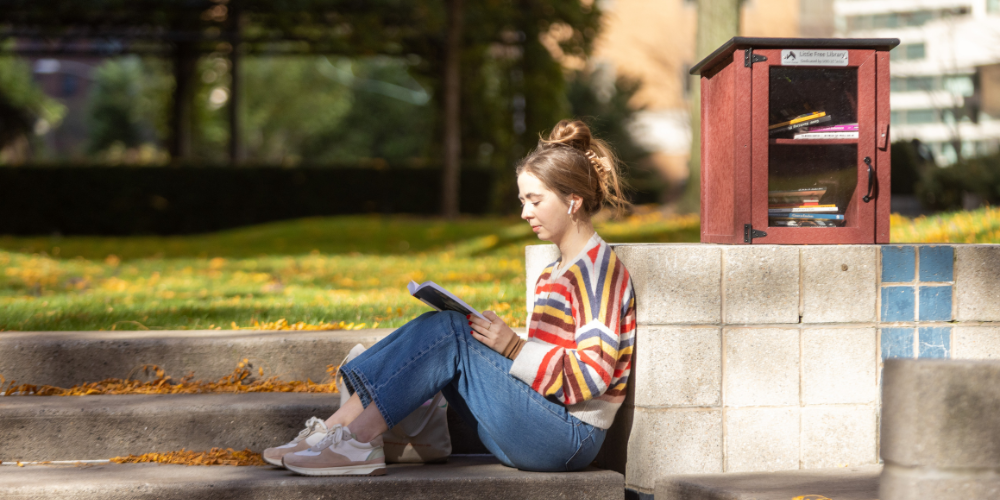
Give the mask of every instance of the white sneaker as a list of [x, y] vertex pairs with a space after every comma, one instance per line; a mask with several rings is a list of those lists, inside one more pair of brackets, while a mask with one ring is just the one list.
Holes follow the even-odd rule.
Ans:
[[347, 475], [384, 475], [386, 471], [382, 437], [378, 436], [368, 443], [362, 443], [357, 440], [357, 436], [346, 427], [337, 425], [318, 443], [309, 449], [285, 454], [283, 458], [283, 465], [289, 470], [300, 474], [314, 476]]
[[291, 442], [277, 447], [265, 449], [262, 454], [263, 459], [267, 462], [273, 465], [282, 466], [282, 458], [285, 454], [298, 451], [305, 450], [318, 443], [326, 436], [329, 431], [324, 420], [312, 416], [306, 423], [306, 427]]

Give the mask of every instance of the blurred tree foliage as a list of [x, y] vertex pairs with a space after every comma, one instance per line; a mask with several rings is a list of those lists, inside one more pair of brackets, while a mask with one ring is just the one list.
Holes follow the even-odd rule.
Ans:
[[[667, 187], [650, 168], [644, 168], [643, 162], [651, 152], [634, 141], [627, 128], [637, 110], [628, 105], [631, 98], [639, 89], [642, 84], [638, 80], [620, 76], [612, 82], [601, 72], [585, 70], [574, 72], [569, 80], [567, 96], [570, 103], [572, 116], [585, 120], [591, 128], [593, 133], [610, 144], [630, 174], [628, 181], [634, 190], [651, 193], [661, 192]], [[644, 199], [636, 201], [644, 202], [657, 201]]]
[[31, 69], [27, 62], [13, 57], [0, 57], [0, 151], [20, 139], [25, 140], [33, 136], [37, 126], [41, 131], [57, 125], [64, 115], [65, 107], [56, 100], [46, 95], [31, 78]]
[[94, 72], [94, 82], [88, 104], [88, 152], [99, 153], [117, 143], [127, 148], [133, 148], [143, 144], [154, 144], [165, 138], [166, 130], [167, 110], [172, 81], [162, 64], [155, 60], [144, 61], [136, 55], [106, 61]]
[[930, 170], [938, 168], [930, 150], [917, 139], [892, 142], [891, 148], [891, 194], [911, 195], [915, 194], [916, 187], [924, 177], [930, 174]]
[[341, 102], [344, 112], [332, 118], [339, 118], [307, 136], [302, 148], [303, 157], [320, 162], [354, 162], [378, 158], [394, 164], [425, 163], [430, 146], [437, 138], [433, 136], [435, 108], [430, 105], [431, 96], [409, 72], [412, 63], [402, 58], [374, 57], [355, 60], [320, 57], [316, 64], [325, 81], [326, 88], [345, 97]]
[[[193, 37], [200, 56], [196, 71], [193, 114], [193, 159], [212, 163], [226, 161], [230, 34], [233, 19], [239, 20], [242, 45], [243, 131], [248, 157], [253, 163], [346, 162], [379, 158], [389, 163], [438, 164], [441, 158], [443, 75], [446, 35], [445, 2], [382, 0], [359, 3], [350, 1], [290, 0], [279, 5], [261, 0], [194, 0], [184, 3], [153, 1], [140, 4], [110, 0], [94, 0], [105, 7], [44, 0], [16, 0], [0, 19], [54, 37], [65, 31], [97, 34], [106, 28], [160, 36]], [[492, 196], [497, 210], [509, 210], [516, 195], [512, 166], [536, 144], [538, 137], [560, 119], [577, 115], [592, 116], [596, 130], [614, 144], [628, 164], [641, 157], [622, 127], [630, 112], [626, 103], [635, 83], [619, 82], [613, 95], [597, 98], [587, 76], [568, 73], [561, 62], [566, 58], [586, 59], [600, 30], [599, 3], [585, 0], [484, 0], [466, 4], [461, 58], [462, 167], [488, 169], [497, 173], [494, 192], [462, 195]], [[115, 143], [134, 144], [152, 137], [166, 145], [169, 125], [170, 94], [174, 86], [170, 60], [145, 57], [140, 60], [114, 62], [100, 72], [100, 90], [94, 94], [92, 148], [99, 149]], [[112, 18], [98, 12], [116, 12]]]
[[959, 162], [945, 167], [930, 165], [922, 171], [922, 175], [916, 186], [915, 192], [924, 207], [937, 210], [973, 209], [984, 203], [995, 206], [1000, 204], [1000, 153], [972, 158], [965, 158]]

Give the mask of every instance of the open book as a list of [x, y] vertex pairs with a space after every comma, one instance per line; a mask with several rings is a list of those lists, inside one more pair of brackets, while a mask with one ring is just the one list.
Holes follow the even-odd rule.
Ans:
[[432, 281], [428, 281], [418, 285], [415, 281], [410, 281], [407, 287], [410, 293], [415, 297], [434, 309], [439, 310], [449, 310], [458, 312], [465, 315], [473, 314], [482, 319], [487, 320], [481, 313], [456, 296]]

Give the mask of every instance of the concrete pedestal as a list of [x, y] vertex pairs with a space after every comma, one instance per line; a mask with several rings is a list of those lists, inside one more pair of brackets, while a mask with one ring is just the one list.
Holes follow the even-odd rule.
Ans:
[[[725, 245], [703, 244], [612, 244], [614, 250], [629, 270], [636, 292], [638, 332], [629, 395], [607, 439], [601, 458], [604, 466], [626, 473], [626, 486], [638, 495], [652, 495], [656, 480], [667, 475], [771, 471], [872, 465], [878, 463], [879, 386], [883, 361], [890, 358], [1000, 358], [1000, 245]], [[526, 248], [528, 310], [538, 275], [559, 256], [553, 245], [536, 245]]]

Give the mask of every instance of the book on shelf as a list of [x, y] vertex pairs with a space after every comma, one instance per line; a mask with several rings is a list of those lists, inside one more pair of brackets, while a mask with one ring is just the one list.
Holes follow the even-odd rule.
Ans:
[[789, 208], [812, 207], [836, 207], [836, 205], [828, 204], [821, 205], [817, 202], [808, 202], [806, 203], [769, 203], [768, 208], [771, 209]]
[[773, 219], [769, 221], [769, 226], [784, 227], [838, 227], [843, 221], [812, 220], [793, 220], [789, 219], [781, 220], [775, 220]]
[[839, 208], [835, 205], [830, 205], [826, 206], [805, 206], [785, 208], [779, 208], [769, 207], [768, 214], [773, 215], [789, 213], [837, 213]]
[[826, 115], [825, 111], [816, 111], [796, 116], [789, 120], [769, 125], [769, 130], [777, 129], [783, 127], [804, 122], [825, 116]]
[[769, 135], [774, 135], [799, 129], [805, 127], [830, 121], [833, 118], [829, 115], [825, 115], [805, 121], [781, 126], [778, 128], [772, 128], [773, 126], [769, 127]]
[[795, 190], [776, 190], [768, 192], [768, 204], [811, 205], [818, 205], [820, 199], [826, 192], [827, 188], [823, 187], [817, 188], [806, 188]]
[[769, 197], [769, 204], [794, 204], [798, 206], [814, 206], [819, 205], [819, 197], [806, 197], [802, 198], [796, 197]]
[[468, 315], [472, 314], [483, 319], [487, 319], [481, 313], [450, 292], [434, 282], [430, 281], [419, 284], [411, 280], [407, 286], [409, 292], [415, 297], [434, 309], [439, 311], [446, 310], [456, 311], [464, 315]]
[[826, 193], [827, 189], [826, 187], [812, 187], [808, 188], [804, 188], [793, 190], [778, 190], [768, 191], [768, 198], [777, 197], [787, 198], [792, 197], [820, 197]]
[[859, 127], [857, 123], [851, 123], [847, 124], [842, 124], [819, 127], [807, 127], [802, 130], [805, 132], [847, 132], [858, 131]]
[[792, 138], [796, 140], [819, 139], [857, 139], [859, 136], [859, 132], [855, 131], [851, 132], [847, 131], [845, 132], [807, 132], [795, 134]]
[[807, 219], [840, 220], [844, 220], [844, 214], [814, 213], [800, 213], [784, 212], [782, 213], [769, 213], [768, 218], [777, 220], [788, 219]]

